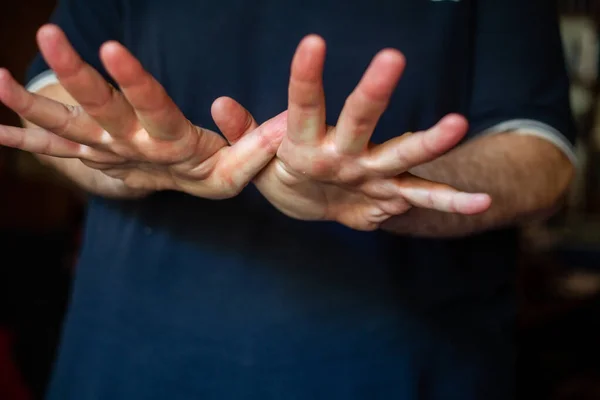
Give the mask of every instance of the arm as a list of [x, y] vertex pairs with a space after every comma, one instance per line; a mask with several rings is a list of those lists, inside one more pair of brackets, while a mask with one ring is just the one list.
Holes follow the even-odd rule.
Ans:
[[431, 180], [445, 183], [468, 192], [488, 192], [493, 198], [492, 206], [486, 212], [476, 215], [464, 215], [440, 212], [423, 208], [414, 208], [402, 215], [394, 217], [385, 223], [382, 228], [392, 233], [431, 237], [447, 237], [460, 236], [523, 222], [536, 218], [546, 217], [553, 213], [560, 204], [570, 184], [574, 171], [573, 165], [563, 152], [550, 142], [536, 137], [509, 133], [481, 137], [465, 144], [432, 162], [418, 167], [412, 171], [415, 175]]
[[[467, 116], [471, 126], [469, 141], [433, 162], [419, 166], [410, 172], [431, 180], [444, 182], [463, 190], [489, 193], [492, 197], [492, 206], [484, 213], [472, 216], [446, 215], [422, 209], [412, 209], [407, 214], [392, 218], [382, 228], [394, 233], [436, 237], [465, 235], [476, 232], [525, 222], [533, 218], [546, 217], [556, 210], [567, 190], [573, 174], [573, 153], [571, 149], [576, 137], [569, 105], [569, 84], [565, 69], [556, 8], [553, 2], [542, 0], [477, 0], [473, 25], [474, 39], [472, 75], [472, 89]], [[502, 124], [509, 129], [497, 129]]]
[[[31, 85], [28, 91], [16, 82], [6, 70], [0, 69], [0, 101], [34, 126], [20, 128], [0, 125], [0, 144], [51, 157], [45, 158], [46, 162], [52, 163], [91, 192], [108, 197], [135, 198], [163, 190], [176, 190], [204, 198], [219, 199], [233, 197], [272, 159], [281, 140], [282, 129], [269, 129], [255, 130], [240, 138], [235, 145], [229, 146], [220, 135], [192, 124], [183, 114], [164, 89], [122, 45], [114, 41], [104, 44], [100, 50], [103, 65], [119, 87], [120, 91], [109, 85], [99, 72], [80, 57], [57, 26], [47, 25], [39, 30], [38, 41], [46, 63], [54, 72], [61, 86], [53, 85], [45, 89], [55, 100], [35, 92]], [[81, 105], [67, 106], [60, 100]]]

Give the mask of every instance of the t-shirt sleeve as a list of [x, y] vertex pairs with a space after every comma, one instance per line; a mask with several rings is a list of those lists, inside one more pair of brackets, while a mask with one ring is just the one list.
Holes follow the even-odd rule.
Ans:
[[474, 19], [475, 27], [472, 89], [468, 116], [471, 124], [469, 137], [490, 133], [506, 131], [530, 132], [550, 140], [567, 153], [571, 153], [577, 135], [569, 103], [569, 84], [564, 57], [557, 10], [555, 2], [546, 0], [477, 0]]
[[[71, 43], [82, 58], [108, 78], [107, 74], [102, 66], [99, 56], [100, 45], [109, 40], [115, 40], [122, 41], [122, 14], [121, 5], [118, 0], [59, 0], [57, 5], [51, 16], [50, 21], [62, 28]], [[48, 79], [49, 68], [42, 56], [38, 52], [27, 70], [26, 81], [31, 84], [35, 80]]]

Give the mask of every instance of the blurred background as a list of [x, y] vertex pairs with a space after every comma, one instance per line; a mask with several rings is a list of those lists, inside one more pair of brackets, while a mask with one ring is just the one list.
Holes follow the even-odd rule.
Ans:
[[[598, 78], [600, 67], [600, 0], [561, 0], [559, 4], [564, 46], [572, 82], [571, 99], [580, 134], [577, 150], [581, 162], [579, 173], [566, 207], [551, 221], [523, 228], [521, 262], [518, 278], [519, 297], [518, 364], [519, 399], [558, 400], [600, 399], [600, 82]], [[61, 177], [42, 167], [28, 154], [0, 147], [0, 400], [30, 400], [42, 398], [52, 366], [63, 316], [68, 299], [71, 278], [77, 257], [81, 224], [85, 208], [85, 197]], [[54, 6], [55, 0], [3, 1], [0, 22], [0, 66], [7, 67], [22, 83], [26, 67], [36, 51], [35, 32], [48, 18]], [[16, 125], [20, 120], [0, 104], [0, 124]]]

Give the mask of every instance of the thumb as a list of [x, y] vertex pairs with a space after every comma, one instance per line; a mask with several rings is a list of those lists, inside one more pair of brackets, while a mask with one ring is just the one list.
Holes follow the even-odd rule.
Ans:
[[246, 134], [252, 131], [258, 127], [257, 123], [250, 113], [239, 103], [233, 99], [228, 97], [221, 97], [213, 102], [211, 109], [212, 117], [216, 124], [230, 144], [234, 144]]
[[239, 103], [229, 98], [221, 98], [213, 103], [212, 112], [214, 121], [227, 139], [232, 144], [226, 150], [225, 156], [220, 161], [214, 174], [217, 178], [227, 176], [230, 183], [234, 188], [242, 188], [254, 179], [257, 174], [274, 158], [286, 132], [287, 124], [287, 112], [283, 112], [259, 126], [249, 113]]

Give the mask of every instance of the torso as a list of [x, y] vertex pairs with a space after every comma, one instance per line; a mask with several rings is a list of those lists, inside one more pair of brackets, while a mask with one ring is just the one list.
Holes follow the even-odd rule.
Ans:
[[[513, 231], [499, 231], [454, 241], [409, 239], [377, 232], [361, 234], [334, 224], [293, 221], [274, 210], [251, 188], [235, 199], [215, 203], [175, 193], [161, 193], [139, 202], [121, 202], [92, 198], [83, 251], [50, 399], [181, 399], [506, 399], [512, 387], [512, 284], [516, 239]], [[159, 80], [194, 123], [215, 129], [209, 114], [211, 102], [222, 94], [236, 98], [262, 122], [286, 109], [290, 61], [299, 40], [307, 33], [320, 33], [328, 42], [325, 82], [329, 123], [334, 123], [346, 97], [358, 81], [374, 53], [385, 47], [396, 47], [406, 54], [409, 65], [393, 100], [375, 133], [374, 141], [381, 142], [404, 132], [427, 128], [448, 112], [466, 112], [469, 100], [473, 1], [270, 1], [222, 0], [218, 2], [174, 0], [168, 2], [131, 0], [125, 5], [125, 44]]]

